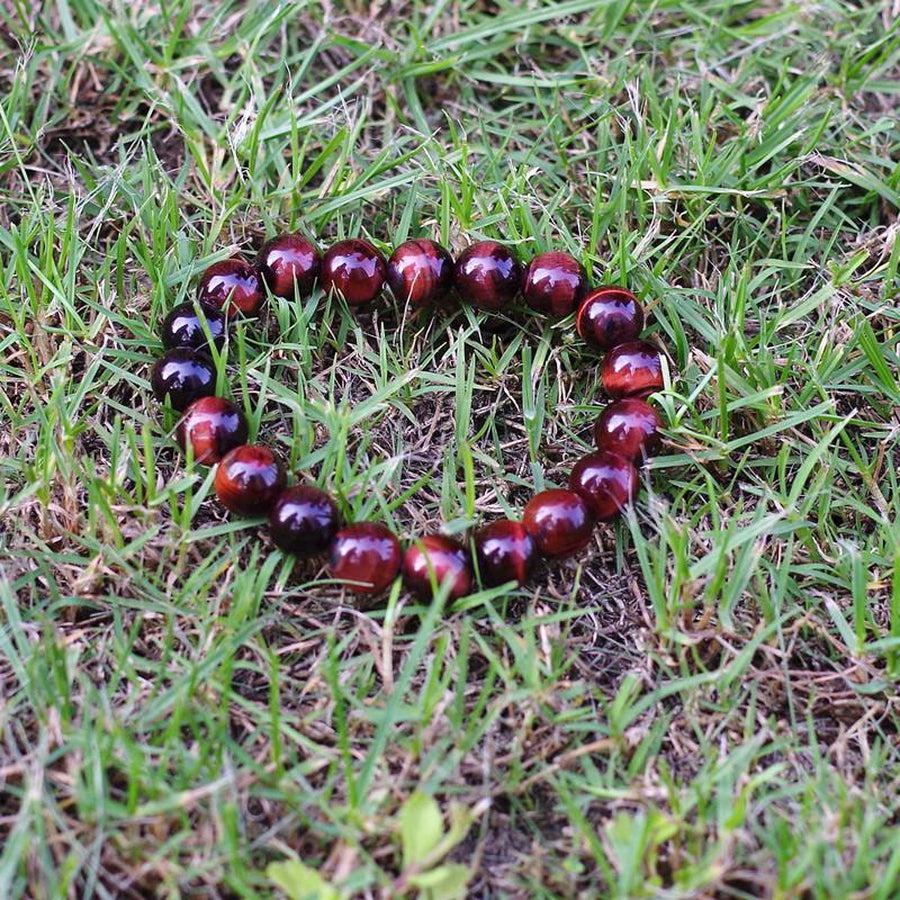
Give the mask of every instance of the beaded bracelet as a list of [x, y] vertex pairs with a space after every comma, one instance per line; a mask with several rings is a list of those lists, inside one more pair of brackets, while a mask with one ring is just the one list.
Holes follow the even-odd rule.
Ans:
[[218, 464], [213, 483], [218, 498], [228, 511], [241, 516], [268, 516], [270, 538], [282, 551], [306, 557], [329, 553], [329, 575], [355, 593], [375, 595], [385, 590], [401, 572], [407, 588], [427, 599], [445, 582], [450, 599], [471, 593], [476, 580], [470, 552], [461, 542], [436, 532], [412, 541], [404, 552], [397, 537], [381, 523], [361, 522], [341, 526], [337, 505], [326, 492], [303, 483], [288, 487], [284, 466], [272, 450], [261, 444], [247, 444], [248, 428], [242, 412], [228, 400], [214, 395], [216, 368], [204, 349], [225, 342], [229, 314], [258, 315], [268, 293], [288, 299], [310, 295], [316, 282], [355, 308], [373, 302], [387, 282], [397, 299], [419, 308], [442, 301], [453, 288], [461, 299], [487, 311], [503, 311], [520, 293], [531, 309], [556, 318], [575, 313], [576, 332], [589, 344], [606, 352], [601, 369], [602, 386], [614, 401], [602, 411], [593, 429], [597, 450], [578, 461], [571, 471], [567, 489], [545, 489], [526, 503], [521, 522], [503, 518], [481, 527], [470, 539], [482, 585], [525, 584], [538, 557], [560, 559], [576, 554], [589, 543], [595, 523], [613, 520], [636, 496], [639, 481], [636, 466], [657, 447], [662, 422], [645, 397], [663, 388], [662, 356], [655, 346], [639, 339], [645, 314], [634, 294], [623, 287], [603, 286], [589, 291], [584, 268], [569, 254], [552, 251], [535, 256], [524, 270], [512, 252], [499, 242], [483, 241], [466, 248], [456, 261], [436, 242], [419, 238], [400, 245], [387, 261], [367, 240], [342, 240], [321, 256], [315, 244], [299, 234], [277, 236], [262, 247], [255, 264], [237, 256], [211, 265], [201, 276], [196, 304], [178, 305], [164, 320], [161, 337], [167, 352], [153, 366], [151, 382], [155, 396], [183, 413], [175, 431], [178, 442], [199, 464]]

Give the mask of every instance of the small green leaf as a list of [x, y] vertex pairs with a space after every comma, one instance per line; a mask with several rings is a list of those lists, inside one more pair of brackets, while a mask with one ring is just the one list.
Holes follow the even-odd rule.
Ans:
[[340, 900], [340, 893], [323, 879], [316, 870], [303, 864], [298, 860], [291, 860], [271, 863], [266, 870], [266, 876], [292, 900]]
[[423, 891], [428, 900], [455, 900], [465, 897], [467, 884], [471, 876], [470, 868], [462, 864], [446, 864], [421, 874], [410, 877], [409, 881], [411, 885]]
[[416, 791], [405, 802], [400, 812], [400, 823], [404, 868], [422, 863], [440, 841], [443, 831], [443, 823], [439, 806], [435, 800], [420, 791]]

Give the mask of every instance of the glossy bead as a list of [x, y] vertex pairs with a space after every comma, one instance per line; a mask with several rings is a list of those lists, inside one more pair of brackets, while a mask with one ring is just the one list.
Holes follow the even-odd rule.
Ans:
[[198, 301], [226, 312], [237, 311], [247, 315], [253, 315], [259, 312], [264, 300], [264, 293], [258, 272], [255, 266], [240, 257], [233, 257], [213, 264], [202, 274], [198, 289]]
[[243, 413], [232, 403], [224, 398], [210, 396], [198, 399], [189, 406], [177, 426], [176, 437], [183, 450], [191, 448], [195, 462], [210, 465], [220, 461], [225, 454], [234, 448], [246, 443], [248, 436], [248, 428]]
[[501, 310], [513, 302], [521, 286], [522, 270], [520, 263], [508, 248], [496, 241], [481, 241], [466, 248], [457, 259], [454, 270], [454, 284], [461, 298], [482, 309], [493, 311]]
[[480, 529], [473, 537], [480, 578], [485, 585], [494, 586], [514, 581], [521, 586], [527, 581], [536, 560], [536, 550], [534, 542], [523, 523], [507, 519], [492, 522]]
[[162, 403], [168, 395], [171, 406], [180, 411], [185, 409], [196, 399], [214, 394], [216, 379], [216, 371], [212, 359], [205, 354], [188, 348], [175, 348], [164, 353], [153, 366], [151, 373], [151, 385], [155, 396]]
[[339, 242], [331, 247], [324, 255], [322, 266], [322, 281], [324, 290], [340, 294], [350, 306], [355, 306], [367, 304], [377, 297], [383, 286], [386, 275], [386, 263], [381, 253], [367, 241], [354, 239]]
[[416, 239], [408, 241], [396, 248], [387, 263], [387, 280], [396, 299], [402, 303], [409, 302], [412, 307], [426, 306], [442, 299], [453, 284], [453, 261], [446, 249], [436, 242], [426, 239]]
[[402, 551], [397, 537], [386, 527], [377, 523], [364, 522], [348, 525], [337, 532], [331, 546], [329, 572], [334, 579], [343, 582], [348, 589], [359, 594], [374, 595], [382, 592], [393, 582], [400, 570]]
[[608, 349], [623, 342], [636, 340], [644, 326], [644, 316], [642, 308], [634, 294], [624, 288], [612, 286], [604, 286], [591, 291], [580, 303], [576, 318], [576, 330], [585, 341], [601, 349]]
[[407, 549], [402, 564], [402, 572], [405, 585], [412, 592], [425, 599], [430, 599], [438, 588], [449, 580], [449, 599], [457, 599], [471, 592], [473, 577], [468, 551], [456, 540], [436, 533], [416, 539]]
[[609, 451], [600, 450], [584, 457], [574, 466], [569, 479], [569, 487], [585, 500], [597, 520], [606, 521], [613, 519], [636, 498], [638, 487], [638, 473], [632, 462], [625, 457]]
[[173, 308], [163, 321], [161, 332], [161, 339], [164, 347], [168, 349], [183, 347], [198, 350], [206, 349], [209, 343], [204, 326], [204, 322], [214, 344], [219, 348], [224, 344], [227, 328], [225, 315], [218, 309], [208, 306], [196, 306], [192, 303], [184, 303]]
[[266, 514], [286, 485], [286, 478], [283, 466], [272, 450], [262, 445], [243, 445], [233, 449], [223, 457], [216, 471], [214, 482], [215, 491], [222, 504], [233, 513], [245, 516], [254, 516]]
[[316, 245], [300, 234], [286, 234], [275, 237], [264, 245], [259, 252], [257, 264], [261, 277], [271, 293], [282, 298], [293, 299], [298, 295], [302, 297], [310, 294], [321, 269], [321, 257]]
[[535, 310], [549, 316], [560, 317], [568, 315], [574, 312], [587, 287], [586, 275], [581, 265], [568, 253], [552, 251], [536, 255], [525, 269], [522, 292], [524, 300]]
[[584, 548], [590, 541], [594, 522], [592, 513], [580, 495], [570, 490], [560, 489], [548, 489], [534, 496], [526, 505], [523, 515], [523, 523], [528, 533], [532, 538], [538, 551], [546, 557], [559, 558], [573, 555]]
[[604, 389], [613, 399], [629, 396], [645, 396], [664, 388], [661, 355], [656, 346], [644, 341], [633, 341], [618, 345], [608, 352], [603, 362], [601, 376]]
[[269, 513], [269, 529], [273, 542], [282, 550], [303, 556], [310, 556], [322, 553], [328, 549], [339, 526], [339, 512], [333, 499], [323, 491], [310, 485], [295, 485], [284, 490], [277, 498]]
[[609, 404], [601, 413], [594, 426], [594, 438], [598, 449], [614, 452], [633, 460], [640, 460], [654, 452], [659, 446], [659, 432], [662, 427], [662, 422], [656, 410], [645, 401], [638, 398], [625, 398]]

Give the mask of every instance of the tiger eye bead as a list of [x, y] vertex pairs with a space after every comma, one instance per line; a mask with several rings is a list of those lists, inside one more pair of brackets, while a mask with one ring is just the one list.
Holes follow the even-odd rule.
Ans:
[[535, 256], [525, 270], [522, 293], [525, 301], [533, 309], [548, 316], [561, 317], [574, 312], [587, 287], [586, 275], [581, 265], [568, 253], [552, 251]]
[[293, 299], [297, 296], [304, 297], [310, 294], [321, 269], [321, 257], [316, 245], [300, 234], [285, 234], [276, 237], [266, 243], [259, 252], [257, 264], [261, 277], [271, 293], [282, 298]]
[[198, 399], [191, 404], [177, 425], [176, 434], [177, 439], [185, 453], [190, 446], [195, 463], [210, 465], [220, 461], [225, 454], [234, 448], [246, 443], [248, 436], [248, 427], [242, 412], [232, 403], [224, 398], [211, 396]]
[[424, 599], [430, 599], [445, 582], [449, 581], [449, 599], [457, 599], [471, 592], [472, 586], [472, 571], [468, 552], [458, 541], [438, 534], [431, 534], [417, 539], [407, 548], [402, 565], [402, 572], [405, 585], [412, 592]]
[[201, 277], [197, 295], [199, 302], [227, 312], [237, 311], [246, 315], [254, 315], [258, 313], [264, 301], [264, 293], [259, 275], [255, 266], [240, 257], [233, 257], [213, 264], [205, 270]]
[[622, 455], [602, 450], [585, 456], [574, 466], [569, 479], [569, 487], [587, 503], [597, 520], [606, 521], [613, 519], [636, 497], [638, 486], [638, 475], [633, 463]]
[[367, 595], [380, 594], [393, 582], [400, 570], [402, 551], [397, 537], [386, 527], [377, 523], [364, 522], [349, 525], [339, 530], [332, 541], [329, 568], [331, 577], [343, 583], [346, 588], [356, 593]]
[[243, 445], [233, 449], [223, 457], [216, 471], [214, 482], [214, 488], [221, 503], [231, 512], [244, 516], [254, 516], [266, 514], [286, 485], [286, 476], [282, 464], [272, 450], [262, 445]]
[[526, 505], [523, 515], [523, 523], [539, 552], [548, 558], [563, 558], [573, 555], [583, 549], [590, 541], [594, 524], [593, 515], [582, 497], [571, 490], [559, 489], [548, 489], [534, 496]]
[[414, 307], [422, 307], [440, 300], [446, 295], [453, 282], [453, 261], [446, 249], [436, 242], [426, 239], [417, 239], [408, 241], [396, 248], [387, 263], [387, 281], [396, 299], [403, 304], [407, 302]]
[[303, 556], [310, 556], [322, 553], [328, 549], [339, 526], [339, 512], [333, 499], [323, 491], [310, 485], [295, 485], [284, 490], [275, 501], [269, 513], [269, 529], [272, 540], [283, 551]]
[[480, 578], [485, 585], [494, 586], [515, 581], [521, 586], [526, 582], [536, 561], [536, 550], [534, 542], [523, 524], [509, 519], [493, 521], [475, 533], [473, 540]]
[[355, 239], [338, 242], [325, 253], [322, 264], [322, 281], [324, 289], [341, 295], [350, 306], [357, 306], [367, 304], [377, 297], [381, 291], [386, 277], [386, 263], [381, 253], [367, 241]]
[[634, 294], [626, 289], [613, 286], [604, 286], [591, 291], [580, 303], [576, 318], [576, 330], [585, 341], [601, 349], [608, 349], [623, 342], [636, 340], [645, 324], [643, 310]]
[[215, 389], [216, 371], [212, 359], [204, 353], [187, 348], [175, 348], [162, 355], [153, 366], [151, 373], [151, 386], [155, 396], [162, 403], [168, 395], [171, 406], [175, 409], [181, 411], [185, 409], [193, 402], [201, 397], [212, 395]]
[[461, 298], [484, 310], [499, 311], [513, 302], [521, 286], [522, 268], [514, 254], [505, 246], [495, 241], [482, 241], [468, 247], [460, 255], [456, 262], [454, 270], [454, 284]]
[[661, 353], [655, 346], [645, 341], [633, 341], [617, 345], [607, 353], [602, 365], [601, 374], [603, 386], [610, 397], [617, 398], [632, 396], [644, 397], [664, 388]]
[[598, 449], [617, 453], [631, 460], [640, 460], [654, 452], [659, 447], [659, 433], [662, 427], [661, 419], [655, 409], [645, 401], [639, 398], [625, 398], [609, 404], [601, 413], [594, 426], [594, 438]]
[[186, 303], [175, 306], [164, 319], [161, 330], [161, 339], [165, 349], [173, 349], [177, 347], [184, 347], [196, 350], [207, 349], [209, 342], [204, 323], [215, 346], [220, 347], [224, 344], [227, 328], [225, 315], [214, 307]]

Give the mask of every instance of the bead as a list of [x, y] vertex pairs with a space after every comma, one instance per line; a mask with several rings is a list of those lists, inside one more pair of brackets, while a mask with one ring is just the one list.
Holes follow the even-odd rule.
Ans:
[[585, 500], [597, 520], [608, 521], [615, 518], [636, 497], [638, 486], [638, 473], [632, 462], [623, 456], [609, 451], [600, 450], [583, 457], [573, 468], [569, 481], [570, 488]]
[[185, 453], [190, 445], [195, 463], [210, 465], [220, 461], [225, 454], [234, 448], [246, 443], [248, 436], [248, 428], [243, 413], [231, 402], [221, 397], [207, 396], [194, 401], [187, 409], [176, 428], [177, 439]]
[[339, 526], [340, 516], [334, 500], [324, 491], [310, 485], [295, 485], [284, 490], [275, 501], [269, 514], [269, 530], [273, 541], [281, 550], [303, 556], [310, 556], [322, 553], [328, 549]]
[[446, 295], [453, 282], [453, 262], [449, 253], [439, 244], [429, 239], [417, 239], [408, 241], [396, 248], [387, 263], [387, 281], [396, 299], [403, 303], [409, 302], [412, 307], [425, 306], [440, 300]]
[[354, 239], [339, 242], [331, 247], [324, 255], [322, 266], [322, 283], [324, 289], [341, 295], [350, 306], [364, 305], [377, 297], [383, 286], [386, 275], [386, 263], [381, 253], [367, 241]]
[[514, 581], [521, 586], [527, 581], [536, 560], [536, 549], [533, 541], [523, 523], [507, 519], [492, 522], [480, 529], [473, 538], [480, 577], [484, 585], [495, 586]]
[[618, 345], [608, 352], [603, 362], [601, 374], [604, 389], [613, 398], [632, 396], [644, 397], [664, 388], [661, 355], [658, 349], [647, 341], [633, 341]]
[[151, 384], [155, 397], [163, 403], [167, 395], [171, 405], [174, 409], [182, 411], [197, 399], [214, 394], [216, 379], [216, 371], [212, 359], [205, 354], [188, 348], [175, 348], [164, 353], [153, 366], [151, 373]]
[[272, 450], [262, 445], [243, 445], [233, 449], [223, 457], [216, 471], [214, 482], [215, 491], [222, 504], [233, 513], [245, 516], [254, 516], [266, 514], [287, 483], [283, 466]]
[[393, 582], [399, 572], [402, 554], [399, 541], [389, 529], [378, 523], [363, 522], [348, 525], [337, 532], [332, 543], [329, 570], [332, 577], [341, 582], [350, 590], [360, 594], [373, 595], [381, 593]]
[[576, 329], [579, 335], [589, 343], [601, 349], [607, 349], [626, 341], [633, 341], [639, 336], [644, 324], [643, 310], [634, 294], [626, 289], [613, 286], [604, 286], [591, 291], [580, 303], [576, 318]]
[[430, 599], [439, 588], [449, 579], [450, 584], [448, 597], [455, 600], [471, 592], [472, 586], [472, 571], [468, 552], [457, 540], [437, 534], [430, 534], [416, 540], [407, 548], [402, 565], [402, 572], [405, 585], [412, 592], [425, 599]]
[[609, 404], [601, 413], [594, 426], [594, 438], [598, 449], [615, 452], [632, 460], [640, 460], [654, 452], [659, 446], [659, 432], [662, 427], [662, 422], [656, 410], [645, 401], [638, 398], [625, 398]]
[[481, 241], [466, 248], [457, 259], [454, 270], [454, 284], [461, 298], [484, 310], [495, 311], [500, 310], [512, 303], [521, 287], [522, 267], [509, 248], [495, 241]]
[[199, 309], [192, 303], [184, 303], [173, 308], [163, 321], [161, 332], [161, 339], [165, 349], [173, 349], [177, 347], [185, 347], [196, 350], [206, 349], [209, 343], [204, 326], [204, 321], [215, 346], [220, 347], [224, 344], [227, 328], [225, 315], [219, 310], [211, 306], [199, 305]]
[[546, 557], [561, 558], [573, 555], [589, 544], [594, 523], [591, 511], [580, 495], [570, 490], [560, 489], [548, 489], [534, 496], [527, 504], [523, 514], [523, 524], [534, 542], [538, 551]]
[[587, 287], [586, 275], [581, 265], [568, 253], [552, 251], [536, 255], [525, 269], [522, 292], [526, 303], [535, 310], [549, 316], [560, 317], [568, 315], [574, 312]]
[[282, 298], [293, 299], [297, 296], [305, 297], [310, 294], [321, 269], [321, 257], [316, 245], [300, 234], [285, 234], [276, 237], [265, 244], [258, 253], [257, 265], [263, 281], [271, 293]]
[[205, 270], [201, 277], [198, 289], [198, 300], [202, 303], [227, 312], [235, 310], [246, 315], [254, 315], [259, 312], [264, 300], [262, 285], [256, 267], [240, 257], [233, 257], [213, 264]]

